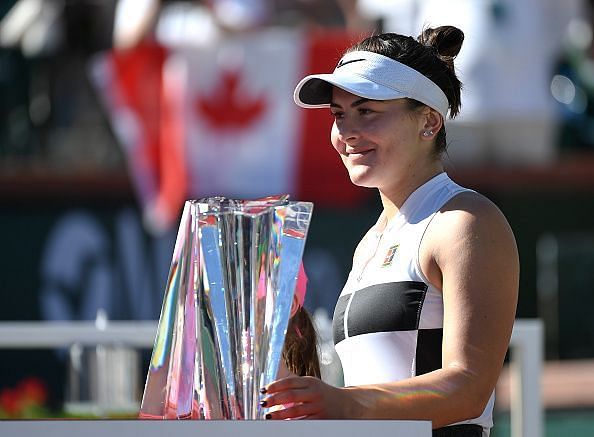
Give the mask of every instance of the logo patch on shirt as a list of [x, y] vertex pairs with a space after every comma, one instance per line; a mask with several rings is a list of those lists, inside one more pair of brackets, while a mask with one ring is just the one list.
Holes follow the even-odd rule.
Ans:
[[382, 267], [387, 267], [391, 265], [396, 254], [399, 246], [398, 244], [391, 246], [388, 250], [381, 266]]

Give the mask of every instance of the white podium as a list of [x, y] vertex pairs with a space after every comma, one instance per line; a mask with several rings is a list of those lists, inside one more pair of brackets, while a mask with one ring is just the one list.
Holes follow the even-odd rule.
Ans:
[[42, 420], [40, 421], [0, 421], [0, 436], [36, 437], [103, 437], [107, 436], [128, 437], [163, 437], [167, 436], [184, 437], [197, 437], [201, 436], [216, 437], [327, 437], [358, 437], [367, 436], [380, 437], [384, 436], [397, 437], [431, 437], [431, 422], [427, 421], [363, 420], [322, 420], [284, 421], [197, 421], [193, 420], [177, 421], [145, 420]]

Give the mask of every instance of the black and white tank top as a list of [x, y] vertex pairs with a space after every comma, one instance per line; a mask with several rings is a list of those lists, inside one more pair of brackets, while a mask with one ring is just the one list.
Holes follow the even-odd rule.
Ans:
[[[413, 192], [402, 206], [398, 214], [387, 222], [383, 214], [360, 242], [355, 252], [352, 269], [336, 305], [333, 320], [333, 333], [335, 346], [342, 363], [345, 386], [392, 382], [420, 375], [440, 368], [442, 356], [443, 308], [442, 292], [431, 285], [422, 272], [419, 263], [419, 247], [424, 234], [430, 222], [443, 205], [459, 193], [471, 191], [456, 184], [444, 173], [440, 173]], [[492, 423], [493, 395], [489, 402], [481, 417], [462, 423], [473, 423], [482, 425], [487, 436]]]

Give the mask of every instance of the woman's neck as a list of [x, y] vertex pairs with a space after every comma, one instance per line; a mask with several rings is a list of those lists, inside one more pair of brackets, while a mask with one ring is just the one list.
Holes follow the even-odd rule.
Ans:
[[413, 172], [413, 174], [408, 176], [401, 181], [397, 182], [394, 186], [385, 189], [381, 188], [379, 190], [385, 216], [388, 221], [399, 213], [400, 209], [408, 198], [414, 191], [440, 173], [444, 171], [442, 164], [439, 161], [436, 166], [432, 166], [421, 172]]

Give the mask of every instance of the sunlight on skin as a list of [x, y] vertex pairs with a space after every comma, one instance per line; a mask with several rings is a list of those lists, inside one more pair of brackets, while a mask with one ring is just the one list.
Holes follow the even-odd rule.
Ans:
[[405, 392], [397, 393], [393, 394], [395, 398], [401, 400], [405, 401], [408, 399], [412, 400], [418, 397], [425, 396], [440, 398], [445, 398], [447, 394], [445, 391], [442, 391], [427, 389], [425, 390], [416, 390], [409, 392]]
[[[462, 366], [458, 363], [451, 363], [445, 368], [423, 375], [419, 378], [431, 377], [431, 373], [447, 371], [452, 372], [449, 378], [421, 388], [417, 385], [413, 387], [404, 386], [400, 383], [381, 385], [354, 386], [342, 388], [330, 388], [338, 395], [334, 403], [345, 408], [339, 408], [329, 415], [314, 413], [310, 416], [300, 414], [299, 408], [311, 408], [316, 409], [316, 405], [323, 401], [316, 391], [316, 383], [298, 378], [289, 378], [276, 381], [263, 390], [263, 406], [268, 407], [267, 419], [286, 419], [295, 418], [298, 413], [300, 418], [338, 418], [351, 417], [352, 413], [349, 409], [354, 404], [359, 412], [366, 409], [373, 410], [388, 402], [398, 401], [401, 407], [412, 406], [419, 401], [424, 402], [429, 400], [442, 401], [449, 398], [455, 393], [465, 391], [467, 386], [476, 384], [479, 374]], [[388, 418], [381, 415], [376, 419]]]

